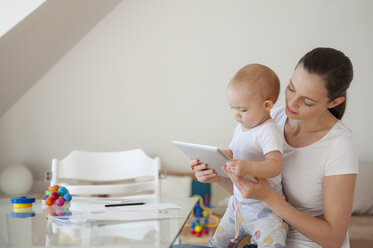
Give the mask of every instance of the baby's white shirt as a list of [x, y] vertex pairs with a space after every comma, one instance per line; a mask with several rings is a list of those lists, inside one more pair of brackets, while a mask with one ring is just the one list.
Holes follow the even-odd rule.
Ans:
[[[245, 160], [252, 161], [260, 162], [265, 160], [265, 154], [272, 151], [278, 151], [283, 152], [283, 144], [284, 140], [281, 129], [272, 118], [267, 121], [260, 125], [245, 131], [242, 131], [242, 125], [238, 124], [235, 129], [233, 135], [232, 140], [229, 146], [233, 153], [233, 159]], [[281, 174], [277, 176], [267, 180], [271, 185], [273, 187], [282, 194], [280, 184], [281, 186]], [[234, 185], [234, 195], [240, 200], [246, 200], [241, 194], [238, 189]]]

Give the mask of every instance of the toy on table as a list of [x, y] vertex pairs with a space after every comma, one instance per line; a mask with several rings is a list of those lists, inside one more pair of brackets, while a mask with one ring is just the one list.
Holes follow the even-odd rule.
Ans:
[[13, 204], [13, 210], [11, 214], [11, 217], [14, 218], [24, 218], [31, 217], [35, 216], [35, 212], [32, 211], [32, 205], [34, 201], [35, 203], [35, 199], [34, 197], [30, 197], [22, 196], [18, 198], [13, 198], [9, 201]]
[[47, 191], [45, 193], [43, 200], [45, 200], [45, 204], [48, 206], [52, 206], [55, 204], [60, 207], [63, 206], [64, 206], [65, 203], [69, 203], [71, 201], [72, 197], [68, 190], [67, 191], [66, 187], [61, 187], [57, 185], [52, 185], [54, 186], [49, 186]]
[[[184, 225], [190, 227], [190, 233], [199, 237], [203, 234], [209, 234], [209, 227], [216, 227], [220, 221], [219, 217], [212, 213], [211, 207], [209, 203], [211, 194], [211, 185], [208, 183], [202, 183], [196, 180], [192, 181], [192, 196], [198, 198], [198, 200], [193, 210], [193, 214], [192, 221], [188, 224]], [[210, 223], [209, 220], [210, 217], [215, 220], [213, 223]]]
[[43, 198], [43, 208], [45, 208], [45, 212], [47, 216], [67, 216], [72, 214], [69, 210], [70, 202], [72, 199], [72, 197], [67, 188], [62, 186], [57, 185], [53, 185], [48, 187]]
[[[204, 205], [202, 197], [198, 195], [193, 195], [193, 197], [195, 197], [199, 199], [195, 206], [194, 211], [193, 217], [197, 218], [189, 224], [185, 225], [190, 227], [190, 233], [199, 237], [203, 234], [208, 234], [209, 232], [209, 227], [215, 227], [219, 224], [220, 218], [214, 214], [213, 214], [211, 209], [205, 205]], [[209, 217], [215, 219], [215, 223], [209, 223]], [[201, 218], [203, 218], [203, 223], [201, 223]]]

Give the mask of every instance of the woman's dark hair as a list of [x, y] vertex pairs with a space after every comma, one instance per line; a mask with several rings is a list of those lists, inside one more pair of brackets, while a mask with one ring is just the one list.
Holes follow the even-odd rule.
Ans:
[[341, 119], [345, 111], [347, 97], [346, 92], [353, 78], [353, 67], [351, 62], [349, 58], [342, 52], [332, 48], [316, 48], [304, 55], [300, 60], [297, 65], [302, 65], [304, 69], [311, 73], [321, 76], [325, 82], [325, 86], [328, 92], [328, 97], [330, 102], [339, 97], [343, 96], [346, 100], [342, 103], [335, 107], [328, 110], [337, 118]]

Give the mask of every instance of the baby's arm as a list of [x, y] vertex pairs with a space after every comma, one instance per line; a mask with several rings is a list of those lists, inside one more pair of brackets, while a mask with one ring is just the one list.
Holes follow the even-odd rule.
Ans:
[[255, 177], [262, 178], [271, 178], [276, 176], [280, 174], [282, 169], [282, 155], [280, 151], [272, 151], [265, 154], [265, 160], [261, 162], [257, 162], [244, 160], [234, 160], [227, 163], [227, 165], [231, 172], [237, 176], [241, 176], [248, 175]]
[[264, 178], [270, 178], [278, 176], [281, 172], [282, 168], [282, 155], [280, 151], [272, 151], [265, 154], [265, 161], [259, 162], [248, 162], [252, 164], [250, 165], [248, 169], [248, 173], [247, 174], [255, 177]]

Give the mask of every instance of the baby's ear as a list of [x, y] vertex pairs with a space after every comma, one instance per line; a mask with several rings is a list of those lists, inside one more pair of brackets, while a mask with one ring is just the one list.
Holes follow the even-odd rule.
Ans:
[[266, 111], [270, 111], [274, 105], [273, 103], [274, 102], [270, 100], [266, 100], [263, 104]]

